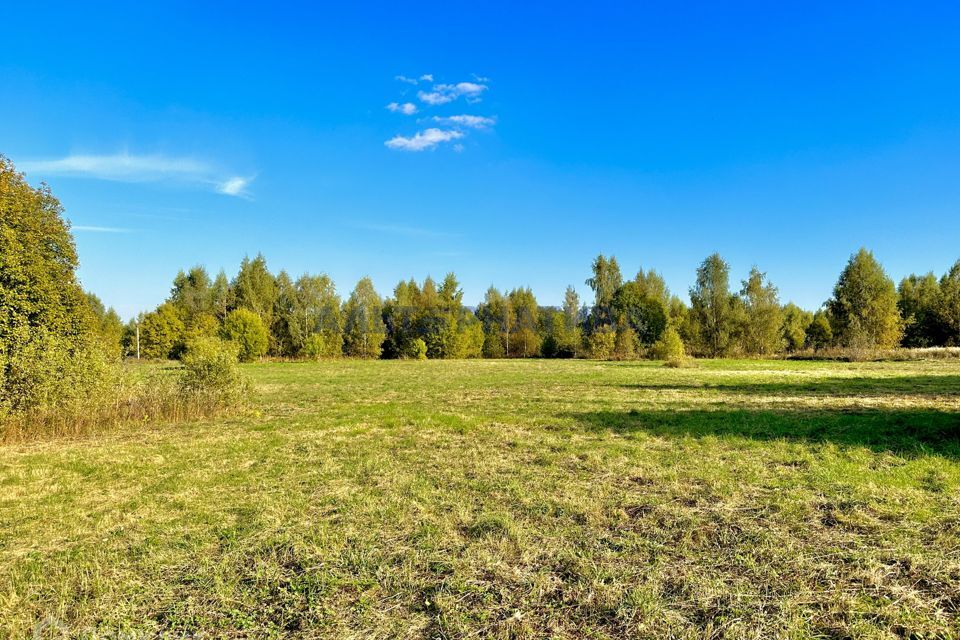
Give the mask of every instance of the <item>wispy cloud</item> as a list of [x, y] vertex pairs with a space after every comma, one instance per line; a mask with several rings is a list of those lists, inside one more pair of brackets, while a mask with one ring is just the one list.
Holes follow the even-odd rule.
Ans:
[[133, 229], [114, 227], [79, 225], [75, 225], [70, 228], [74, 231], [98, 233], [133, 233]]
[[364, 223], [360, 223], [352, 226], [361, 229], [381, 233], [401, 236], [413, 238], [450, 238], [459, 237], [458, 234], [435, 230], [422, 228], [388, 224]]
[[167, 156], [160, 154], [132, 154], [122, 153], [100, 155], [92, 154], [76, 154], [54, 159], [28, 160], [19, 164], [24, 171], [48, 175], [71, 176], [125, 182], [148, 182], [171, 181], [207, 185], [226, 195], [236, 196], [247, 195], [245, 190], [252, 178], [243, 178], [229, 175], [205, 161], [190, 157]]
[[417, 106], [415, 104], [408, 102], [404, 103], [390, 102], [386, 108], [392, 112], [398, 112], [407, 115], [412, 115], [418, 112]]
[[457, 125], [477, 129], [485, 129], [491, 127], [496, 124], [496, 118], [481, 116], [463, 114], [465, 115], [441, 116], [433, 116], [433, 121], [443, 124], [450, 125]]
[[434, 77], [433, 74], [422, 74], [418, 78], [414, 78], [403, 75], [398, 75], [393, 79], [407, 84], [416, 85], [420, 82], [427, 82], [429, 83], [434, 81]]
[[444, 130], [436, 128], [429, 128], [410, 137], [406, 137], [398, 135], [384, 143], [389, 148], [399, 150], [417, 152], [432, 149], [442, 143], [453, 141], [465, 137], [462, 132], [455, 130]]
[[436, 106], [451, 102], [462, 96], [473, 101], [478, 101], [480, 95], [488, 88], [487, 85], [471, 82], [461, 82], [454, 84], [440, 84], [434, 85], [431, 91], [418, 91], [418, 98], [424, 103]]
[[236, 176], [223, 181], [217, 185], [217, 191], [223, 194], [233, 196], [247, 197], [248, 195], [246, 188], [253, 179]]

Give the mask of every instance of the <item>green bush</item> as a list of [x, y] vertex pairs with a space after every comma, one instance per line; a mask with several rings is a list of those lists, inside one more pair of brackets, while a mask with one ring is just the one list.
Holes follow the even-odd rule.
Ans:
[[588, 352], [591, 358], [601, 360], [606, 360], [612, 358], [616, 344], [616, 334], [609, 326], [605, 326], [598, 329], [591, 334], [587, 340]]
[[653, 354], [656, 359], [664, 360], [669, 366], [677, 366], [683, 362], [685, 355], [684, 344], [677, 330], [672, 326], [668, 326], [659, 339], [653, 346]]
[[408, 344], [405, 355], [408, 358], [420, 360], [427, 360], [427, 344], [420, 338], [416, 338], [411, 341]]
[[237, 344], [239, 359], [244, 362], [249, 362], [257, 359], [266, 354], [269, 342], [268, 330], [259, 316], [255, 313], [247, 309], [241, 308], [230, 312], [225, 321], [222, 331], [223, 338]]
[[239, 370], [238, 361], [238, 349], [235, 343], [226, 342], [217, 338], [201, 337], [190, 340], [182, 357], [184, 372], [179, 383], [180, 390], [183, 395], [201, 398], [219, 406], [234, 406], [242, 403], [248, 395], [249, 386]]
[[321, 331], [323, 332], [313, 333], [306, 337], [302, 351], [302, 355], [309, 358], [318, 360], [324, 358], [333, 358], [343, 356], [343, 337], [341, 333], [330, 331]]
[[628, 325], [625, 324], [618, 326], [615, 335], [613, 358], [620, 360], [629, 360], [636, 358], [636, 349], [637, 339], [635, 331]]

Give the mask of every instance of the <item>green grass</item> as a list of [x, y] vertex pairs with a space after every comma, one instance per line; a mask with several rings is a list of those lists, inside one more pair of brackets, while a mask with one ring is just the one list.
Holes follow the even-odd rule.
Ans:
[[80, 440], [55, 440], [0, 447], [0, 635], [25, 636], [46, 620], [40, 637], [154, 635], [219, 637], [834, 638], [960, 637], [960, 363], [953, 361], [848, 364], [819, 362], [706, 361], [694, 368], [670, 369], [648, 362], [514, 361], [342, 362], [249, 365], [259, 395], [254, 411], [242, 417], [188, 424], [128, 427]]

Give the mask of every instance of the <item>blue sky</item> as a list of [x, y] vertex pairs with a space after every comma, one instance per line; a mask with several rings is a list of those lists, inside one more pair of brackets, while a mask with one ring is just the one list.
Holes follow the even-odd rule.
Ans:
[[960, 8], [957, 3], [493, 3], [338, 3], [325, 7], [304, 4], [122, 3], [34, 3], [7, 6], [0, 64], [0, 149], [36, 182], [49, 182], [75, 227], [83, 283], [126, 317], [162, 302], [178, 269], [198, 264], [233, 274], [244, 255], [263, 251], [273, 270], [328, 272], [345, 295], [360, 276], [370, 275], [383, 295], [400, 279], [457, 272], [469, 303], [478, 302], [487, 286], [532, 286], [542, 304], [560, 303], [566, 284], [574, 284], [585, 300], [590, 259], [599, 252], [617, 255], [628, 278], [640, 267], [659, 269], [673, 290], [685, 297], [701, 258], [717, 250], [730, 262], [735, 283], [756, 263], [779, 286], [781, 297], [814, 309], [827, 298], [845, 259], [861, 245], [871, 247], [896, 280], [911, 271], [945, 271], [960, 255]]

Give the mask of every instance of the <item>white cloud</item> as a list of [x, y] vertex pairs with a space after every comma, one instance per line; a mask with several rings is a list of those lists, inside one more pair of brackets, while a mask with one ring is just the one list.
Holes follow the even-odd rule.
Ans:
[[27, 161], [18, 164], [27, 173], [34, 172], [44, 175], [54, 175], [80, 177], [125, 182], [149, 182], [172, 181], [213, 186], [219, 192], [231, 196], [245, 195], [244, 189], [252, 179], [224, 176], [220, 170], [206, 162], [195, 158], [148, 154], [139, 155], [124, 152], [104, 155], [86, 154], [74, 154], [62, 158]]
[[439, 123], [457, 125], [477, 129], [485, 129], [496, 124], [496, 118], [481, 116], [464, 114], [444, 117], [438, 116], [433, 117], [434, 121]]
[[416, 79], [407, 77], [403, 75], [398, 75], [394, 77], [397, 81], [409, 84], [415, 85], [419, 82]]
[[429, 128], [425, 130], [418, 132], [412, 137], [406, 137], [398, 135], [384, 143], [388, 148], [407, 151], [422, 151], [435, 148], [439, 144], [459, 139], [465, 136], [462, 132], [454, 130], [444, 130], [436, 128]]
[[53, 175], [81, 175], [108, 180], [129, 181], [148, 181], [162, 179], [166, 177], [189, 176], [209, 173], [210, 169], [205, 163], [189, 157], [168, 157], [160, 155], [131, 155], [126, 152], [110, 155], [72, 155], [57, 159], [30, 161], [20, 163], [24, 170]]
[[79, 225], [71, 226], [71, 230], [85, 232], [108, 233], [132, 233], [132, 229], [113, 227]]
[[429, 82], [433, 82], [435, 77], [431, 74], [422, 74], [419, 79], [422, 81]]
[[217, 185], [217, 191], [222, 194], [234, 196], [247, 196], [246, 187], [249, 185], [253, 178], [247, 178], [236, 176], [221, 182]]
[[434, 85], [431, 91], [422, 91], [418, 92], [418, 98], [423, 102], [432, 105], [439, 105], [451, 102], [462, 96], [472, 101], [479, 101], [480, 94], [488, 88], [487, 85], [470, 82], [462, 82], [455, 84], [440, 84]]
[[407, 115], [412, 115], [418, 112], [418, 110], [415, 104], [409, 102], [400, 104], [396, 102], [390, 102], [386, 108], [392, 112], [398, 112]]

